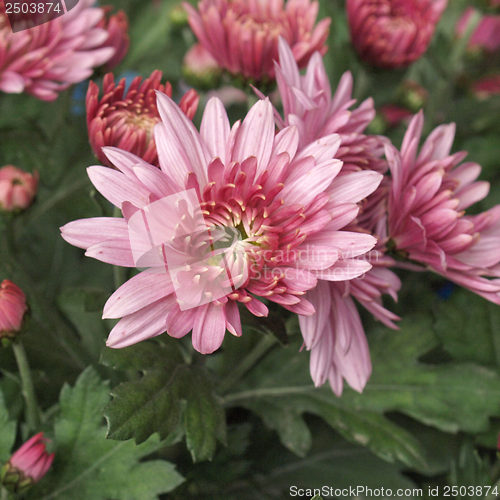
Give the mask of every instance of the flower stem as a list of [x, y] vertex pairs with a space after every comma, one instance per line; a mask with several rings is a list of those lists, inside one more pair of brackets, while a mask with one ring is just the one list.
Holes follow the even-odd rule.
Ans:
[[20, 341], [16, 340], [12, 345], [18, 368], [21, 380], [22, 390], [26, 405], [26, 412], [27, 424], [32, 431], [36, 431], [39, 427], [40, 423], [40, 419], [33, 381], [28, 361], [24, 347]]
[[274, 336], [266, 334], [254, 347], [235, 369], [224, 379], [220, 385], [220, 392], [225, 393], [239, 381], [254, 365], [276, 342]]
[[6, 489], [2, 487], [1, 490], [1, 495], [0, 499], [3, 500], [8, 500], [8, 493]]

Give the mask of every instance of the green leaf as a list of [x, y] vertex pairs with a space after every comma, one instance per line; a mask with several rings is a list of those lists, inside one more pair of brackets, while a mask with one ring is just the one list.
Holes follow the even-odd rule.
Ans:
[[186, 443], [194, 461], [210, 460], [215, 452], [217, 438], [224, 442], [225, 438], [225, 415], [219, 402], [214, 394], [212, 385], [207, 371], [201, 367], [186, 364], [175, 345], [167, 345], [150, 342], [117, 351], [106, 350], [105, 361], [113, 366], [133, 370], [132, 379], [115, 387], [112, 392], [113, 399], [105, 409], [105, 415], [108, 421], [108, 436], [114, 439], [125, 439], [134, 438], [139, 444], [152, 434], [158, 432], [163, 439], [182, 426], [186, 435]]
[[455, 359], [461, 361], [469, 361], [492, 366], [500, 367], [500, 316], [500, 308], [478, 296], [464, 290], [455, 290], [450, 300], [439, 303], [435, 308], [434, 314], [436, 319], [434, 325], [434, 329], [445, 350]]
[[16, 422], [10, 419], [2, 391], [0, 393], [0, 464], [6, 462], [10, 456], [16, 435]]
[[335, 397], [327, 385], [316, 390], [309, 380], [308, 355], [298, 352], [298, 343], [288, 349], [275, 348], [243, 380], [238, 391], [225, 396], [227, 406], [244, 406], [261, 416], [269, 427], [277, 431], [284, 445], [300, 456], [305, 454], [308, 448], [307, 435], [295, 436], [293, 430], [304, 426], [303, 415], [308, 412], [317, 415], [348, 439], [368, 447], [378, 455], [390, 461], [398, 461], [422, 471], [429, 471], [424, 447], [409, 431], [385, 416], [387, 412], [399, 412], [446, 432], [466, 431], [477, 432], [488, 429], [489, 416], [500, 415], [500, 376], [494, 371], [469, 363], [426, 364], [418, 360], [425, 354], [439, 346], [439, 341], [433, 333], [428, 318], [415, 316], [404, 321], [398, 333], [381, 328], [373, 332], [369, 337], [373, 366], [373, 374], [363, 393], [359, 394], [346, 387], [341, 398]]
[[131, 441], [113, 441], [105, 438], [105, 427], [102, 417], [103, 407], [109, 400], [107, 383], [103, 382], [92, 368], [88, 368], [81, 375], [73, 388], [67, 385], [63, 387], [60, 398], [60, 413], [55, 423], [54, 436], [56, 458], [50, 472], [42, 482], [30, 491], [28, 498], [39, 500], [59, 499], [86, 500], [106, 500], [111, 498], [123, 500], [156, 500], [159, 494], [169, 492], [179, 485], [183, 480], [170, 463], [161, 460], [139, 461], [161, 447], [157, 435], [138, 447]]

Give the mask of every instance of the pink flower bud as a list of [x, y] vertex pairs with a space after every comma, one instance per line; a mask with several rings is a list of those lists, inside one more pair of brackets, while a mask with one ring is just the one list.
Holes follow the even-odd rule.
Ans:
[[25, 295], [20, 288], [9, 280], [4, 280], [0, 286], [0, 338], [10, 338], [15, 337], [15, 334], [20, 331], [24, 315], [27, 310]]
[[221, 74], [221, 69], [216, 61], [212, 56], [202, 45], [198, 43], [191, 47], [184, 57], [183, 64], [183, 71], [187, 79], [193, 82], [194, 84], [209, 87], [215, 87]]
[[22, 493], [41, 479], [46, 474], [52, 463], [54, 458], [54, 453], [48, 454], [45, 447], [45, 439], [42, 433], [38, 433], [26, 442], [13, 454], [8, 462], [2, 467], [1, 474], [1, 483], [10, 490], [16, 493]]
[[11, 165], [8, 165], [0, 168], [0, 209], [9, 212], [26, 209], [30, 206], [36, 194], [38, 182], [38, 173], [31, 174], [23, 171]]

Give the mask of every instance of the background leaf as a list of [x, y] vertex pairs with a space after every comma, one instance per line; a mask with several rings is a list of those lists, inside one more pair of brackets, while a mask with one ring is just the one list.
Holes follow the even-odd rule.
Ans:
[[103, 382], [92, 368], [88, 368], [80, 376], [74, 387], [64, 386], [60, 399], [60, 411], [55, 423], [54, 435], [56, 459], [48, 475], [28, 493], [28, 498], [35, 500], [63, 499], [82, 500], [106, 500], [112, 498], [127, 500], [156, 500], [159, 494], [171, 491], [183, 481], [172, 464], [162, 460], [140, 460], [155, 452], [162, 445], [156, 435], [138, 447], [131, 441], [114, 441], [106, 439], [102, 416], [104, 406], [109, 400], [107, 384]]

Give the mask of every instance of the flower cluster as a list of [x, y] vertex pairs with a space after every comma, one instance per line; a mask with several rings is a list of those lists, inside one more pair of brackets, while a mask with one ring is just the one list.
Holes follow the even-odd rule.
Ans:
[[[194, 349], [207, 355], [220, 348], [226, 332], [242, 336], [241, 307], [258, 317], [267, 315], [272, 302], [298, 315], [305, 348], [310, 351], [310, 373], [317, 387], [328, 381], [335, 394], [342, 394], [344, 380], [357, 391], [362, 391], [371, 373], [370, 351], [357, 306], [361, 306], [389, 328], [396, 328], [399, 317], [384, 305], [384, 295], [396, 301], [402, 284], [395, 271], [400, 266], [418, 271], [431, 270], [500, 305], [500, 206], [472, 216], [464, 211], [487, 195], [488, 183], [476, 181], [481, 169], [476, 163], [464, 162], [465, 153], [451, 153], [454, 125], [442, 125], [432, 132], [419, 150], [424, 118], [422, 112], [411, 118], [400, 151], [385, 137], [367, 134], [367, 128], [376, 115], [372, 98], [357, 105], [352, 97], [353, 79], [349, 71], [342, 76], [334, 92], [323, 62], [328, 21], [315, 25], [318, 5], [307, 0], [281, 2], [202, 0], [197, 9], [186, 5], [191, 25], [200, 42], [189, 59], [214, 67], [215, 63], [233, 73], [258, 81], [275, 78], [281, 106], [276, 110], [266, 95], [255, 89], [261, 100], [252, 106], [243, 120], [231, 124], [222, 100], [214, 96], [206, 103], [199, 130], [192, 121], [199, 99], [191, 90], [176, 104], [169, 84], [162, 85], [158, 70], [145, 80], [136, 77], [126, 93], [124, 79], [116, 85], [112, 73], [104, 78], [102, 98], [97, 85], [91, 82], [87, 96], [87, 119], [91, 145], [104, 166], [89, 167], [88, 174], [96, 189], [121, 212], [121, 216], [76, 220], [60, 228], [65, 241], [86, 250], [86, 255], [110, 264], [141, 270], [111, 295], [104, 308], [103, 318], [119, 319], [109, 336], [107, 345], [118, 349], [164, 333], [179, 339], [190, 333]], [[424, 53], [447, 1], [349, 0], [347, 6], [354, 46], [366, 61], [385, 67], [406, 66]]]

